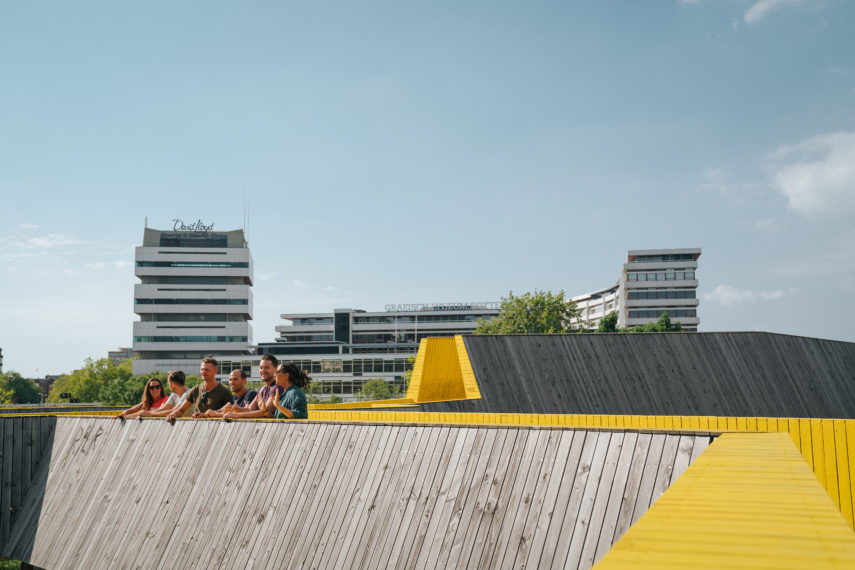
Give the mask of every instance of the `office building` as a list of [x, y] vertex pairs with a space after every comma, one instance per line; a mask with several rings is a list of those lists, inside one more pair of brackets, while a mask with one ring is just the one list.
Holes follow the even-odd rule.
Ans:
[[207, 356], [216, 355], [233, 357], [251, 354], [252, 332], [250, 322], [252, 315], [253, 262], [243, 230], [213, 231], [213, 224], [205, 226], [202, 222], [187, 225], [176, 219], [172, 232], [145, 228], [142, 246], [135, 250], [135, 274], [141, 282], [134, 286], [134, 311], [141, 319], [133, 323], [133, 352], [140, 355], [132, 364], [134, 375], [180, 368], [189, 374], [197, 373], [200, 359]]
[[618, 328], [630, 328], [658, 320], [666, 310], [672, 322], [679, 322], [685, 331], [696, 331], [699, 325], [697, 289], [698, 285], [697, 270], [701, 248], [683, 248], [677, 249], [629, 250], [618, 282], [612, 286], [572, 298], [581, 310], [581, 324], [587, 328], [596, 328], [603, 316], [613, 311], [618, 315]]
[[351, 399], [359, 391], [366, 380], [381, 378], [403, 388], [404, 375], [413, 365], [407, 360], [417, 352], [421, 338], [437, 336], [450, 336], [470, 333], [477, 327], [479, 319], [489, 320], [498, 314], [500, 302], [453, 303], [387, 305], [384, 312], [369, 312], [358, 309], [336, 309], [330, 313], [288, 313], [280, 316], [290, 324], [276, 326], [278, 336], [274, 342], [260, 343], [254, 356], [250, 358], [235, 358], [221, 357], [220, 376], [225, 378], [232, 369], [241, 368], [251, 376], [256, 375], [261, 355], [270, 353], [282, 360], [290, 361], [309, 372], [315, 382], [323, 383], [324, 389]]

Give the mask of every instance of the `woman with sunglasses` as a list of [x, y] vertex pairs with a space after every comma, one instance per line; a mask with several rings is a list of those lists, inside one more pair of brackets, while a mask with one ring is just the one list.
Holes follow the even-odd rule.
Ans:
[[277, 367], [275, 375], [276, 383], [286, 389], [278, 399], [275, 394], [269, 398], [265, 405], [269, 411], [275, 408], [274, 416], [278, 419], [308, 419], [307, 400], [302, 389], [309, 384], [310, 379], [305, 372], [292, 363], [282, 363]]
[[150, 378], [145, 387], [140, 403], [118, 414], [116, 417], [121, 418], [135, 417], [139, 412], [155, 410], [161, 406], [168, 400], [162, 382], [157, 378]]

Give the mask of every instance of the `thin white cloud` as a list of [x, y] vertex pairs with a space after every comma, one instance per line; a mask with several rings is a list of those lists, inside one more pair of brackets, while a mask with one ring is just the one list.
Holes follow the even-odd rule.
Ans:
[[36, 224], [24, 223], [19, 223], [18, 226], [20, 229], [31, 230], [38, 229], [41, 227], [40, 226]]
[[844, 213], [855, 208], [855, 132], [836, 132], [812, 137], [792, 146], [781, 146], [772, 156], [780, 162], [772, 177], [772, 185], [787, 198], [789, 208], [801, 214], [807, 216], [828, 212]]
[[324, 289], [324, 291], [331, 292], [337, 292], [340, 290], [336, 287], [332, 286], [325, 286]]
[[82, 242], [76, 238], [59, 234], [52, 234], [54, 233], [43, 236], [28, 238], [26, 242], [30, 247], [39, 248], [54, 248], [78, 244]]
[[91, 269], [100, 269], [105, 267], [107, 263], [103, 262], [88, 262], [84, 264], [84, 266]]
[[300, 287], [308, 287], [308, 283], [302, 281], [296, 280], [292, 280], [291, 282], [293, 286]]
[[754, 303], [757, 301], [773, 301], [782, 299], [797, 292], [796, 289], [764, 291], [754, 291], [735, 288], [724, 284], [719, 284], [712, 292], [703, 294], [703, 300], [721, 305], [723, 307], [729, 307], [743, 303]]
[[113, 267], [116, 269], [124, 269], [132, 266], [133, 264], [132, 262], [124, 260], [118, 260], [120, 261], [116, 261], [112, 262]]
[[753, 24], [759, 21], [772, 12], [784, 6], [798, 4], [803, 0], [759, 0], [752, 5], [745, 13], [743, 18], [746, 23]]

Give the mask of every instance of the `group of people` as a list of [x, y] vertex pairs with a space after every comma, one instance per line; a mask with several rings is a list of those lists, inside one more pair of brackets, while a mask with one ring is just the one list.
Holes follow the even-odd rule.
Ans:
[[292, 363], [280, 363], [274, 355], [266, 354], [260, 359], [259, 373], [264, 385], [258, 391], [246, 389], [247, 377], [245, 371], [238, 369], [232, 370], [229, 377], [229, 389], [217, 381], [218, 363], [213, 357], [201, 360], [200, 373], [203, 382], [188, 390], [184, 372], [178, 370], [170, 371], [167, 375], [170, 393], [167, 398], [163, 384], [158, 378], [152, 378], [146, 383], [140, 403], [118, 414], [118, 418], [165, 417], [170, 423], [179, 417], [219, 417], [225, 420], [247, 418], [307, 419], [307, 400], [303, 389], [311, 382], [305, 371], [301, 370]]

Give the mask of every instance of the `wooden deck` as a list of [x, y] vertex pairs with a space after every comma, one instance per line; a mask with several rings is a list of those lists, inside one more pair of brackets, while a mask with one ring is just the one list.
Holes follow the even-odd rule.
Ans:
[[270, 422], [179, 421], [175, 426], [156, 420], [122, 422], [107, 418], [58, 417], [49, 462], [42, 461], [2, 548], [2, 554], [48, 568], [212, 567], [315, 568], [430, 568], [591, 567], [708, 446], [710, 436], [625, 430], [580, 430], [542, 427]]

